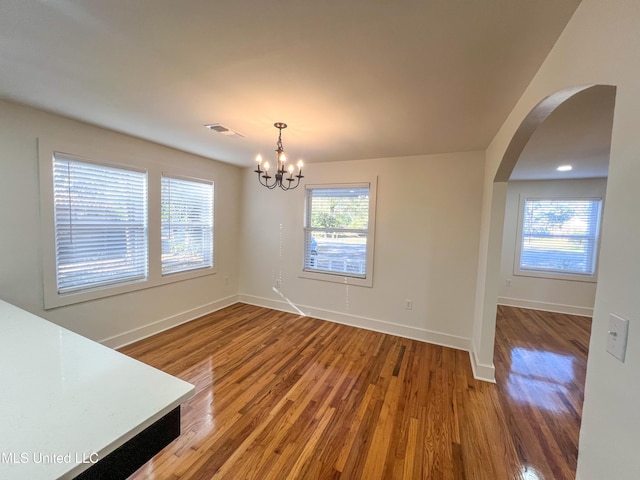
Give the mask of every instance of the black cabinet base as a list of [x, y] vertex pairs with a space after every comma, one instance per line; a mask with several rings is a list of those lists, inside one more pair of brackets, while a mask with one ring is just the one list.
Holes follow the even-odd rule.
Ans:
[[77, 476], [75, 480], [112, 480], [125, 479], [147, 462], [161, 450], [180, 435], [180, 407], [178, 407], [151, 425], [127, 442], [100, 460], [95, 464]]

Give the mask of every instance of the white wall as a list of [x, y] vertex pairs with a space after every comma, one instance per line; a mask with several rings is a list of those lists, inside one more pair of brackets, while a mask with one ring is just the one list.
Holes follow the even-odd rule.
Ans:
[[[214, 310], [234, 300], [237, 292], [238, 220], [240, 209], [240, 169], [131, 137], [9, 102], [0, 100], [0, 252], [0, 298], [88, 337], [115, 346]], [[181, 172], [192, 172], [195, 177], [207, 176], [215, 179], [216, 217], [216, 252], [217, 274], [45, 311], [43, 301], [38, 170], [38, 137], [45, 137], [52, 142], [81, 145], [112, 153], [120, 159], [130, 159], [130, 164], [141, 164], [168, 171], [178, 167]], [[159, 202], [158, 193], [150, 191], [150, 202]]]
[[[300, 278], [304, 188], [292, 192], [268, 191], [258, 185], [252, 170], [234, 167], [14, 103], [0, 101], [0, 211], [3, 224], [0, 247], [6, 254], [0, 256], [0, 298], [109, 346], [118, 346], [237, 301], [239, 291], [243, 300], [278, 308], [290, 308], [283, 298], [272, 291], [276, 276], [282, 279], [282, 292], [309, 315], [470, 350], [477, 261], [481, 190], [484, 156], [481, 152], [311, 164], [304, 169], [312, 183], [358, 181], [378, 176], [377, 225], [373, 288], [350, 286]], [[166, 170], [177, 168], [196, 177], [213, 177], [216, 182], [216, 274], [44, 311], [42, 279], [42, 235], [39, 210], [38, 139], [47, 138], [46, 143], [85, 146], [96, 151], [113, 152], [118, 161]], [[404, 299], [413, 299], [413, 311], [404, 310]], [[159, 201], [150, 189], [150, 202]]]
[[[638, 380], [640, 372], [640, 259], [637, 250], [640, 227], [638, 184], [640, 180], [640, 81], [640, 5], [637, 0], [618, 0], [611, 2], [596, 0], [583, 0], [548, 57], [487, 150], [487, 161], [484, 197], [488, 203], [503, 186], [491, 183], [513, 136], [521, 123], [539, 102], [553, 94], [572, 87], [595, 84], [614, 85], [617, 89], [601, 247], [599, 277], [594, 310], [580, 442], [577, 478], [581, 480], [623, 479], [637, 479], [640, 471], [640, 384]], [[481, 288], [484, 301], [477, 304], [474, 346], [480, 349], [475, 354], [483, 360], [492, 355], [495, 326], [495, 306], [492, 321], [490, 293], [494, 292], [493, 301], [495, 305], [499, 273], [492, 270], [494, 264], [499, 264], [502, 233], [499, 208], [484, 209], [481, 240], [488, 246], [481, 251], [479, 269], [487, 274]], [[611, 311], [630, 320], [626, 363], [621, 363], [605, 351], [609, 315]]]
[[516, 246], [519, 241], [518, 232], [518, 223], [521, 195], [525, 197], [534, 197], [605, 198], [606, 188], [606, 179], [582, 179], [578, 180], [530, 181], [512, 181], [508, 182], [502, 249], [499, 299], [498, 304], [588, 316], [592, 315], [593, 307], [595, 301], [596, 283], [592, 282], [514, 275], [514, 264], [516, 260]]
[[[306, 180], [313, 184], [366, 181], [371, 176], [378, 176], [377, 209], [373, 288], [350, 286], [298, 277], [302, 264], [304, 187], [289, 192], [269, 191], [258, 185], [255, 173], [246, 168], [244, 178], [244, 204], [242, 234], [241, 298], [252, 303], [278, 308], [291, 309], [272, 289], [277, 278], [282, 278], [281, 292], [305, 313], [318, 317], [469, 350], [472, 333], [473, 303], [475, 288], [484, 155], [480, 152], [466, 153], [309, 164], [305, 169]], [[404, 310], [404, 299], [413, 299], [413, 311]]]

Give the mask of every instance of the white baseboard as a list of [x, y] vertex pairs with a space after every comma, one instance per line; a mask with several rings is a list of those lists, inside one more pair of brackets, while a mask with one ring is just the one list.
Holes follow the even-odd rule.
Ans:
[[498, 305], [537, 310], [575, 315], [589, 317], [593, 317], [593, 308], [567, 305], [518, 299], [505, 297], [498, 297]]
[[291, 313], [296, 313], [324, 320], [402, 337], [469, 352], [474, 377], [479, 380], [495, 383], [495, 371], [493, 365], [485, 365], [478, 363], [475, 354], [471, 349], [471, 339], [441, 333], [418, 328], [391, 323], [386, 321], [305, 306], [293, 306], [283, 301], [243, 294], [228, 297], [157, 321], [152, 323], [102, 340], [103, 345], [116, 349], [143, 339], [239, 302]]
[[233, 295], [171, 316], [141, 327], [110, 337], [100, 341], [103, 345], [116, 349], [156, 334], [192, 320], [234, 304], [238, 302], [238, 295]]
[[489, 365], [480, 363], [477, 358], [476, 352], [472, 350], [469, 352], [471, 364], [473, 372], [474, 378], [480, 380], [492, 383], [496, 383], [495, 378], [495, 366], [492, 364]]
[[370, 330], [416, 340], [460, 350], [469, 351], [471, 346], [471, 339], [440, 333], [414, 327], [406, 326], [375, 319], [360, 316], [300, 305], [293, 306], [285, 301], [276, 300], [244, 294], [239, 294], [239, 301], [245, 303], [281, 311], [300, 314], [302, 311], [304, 315], [324, 320]]

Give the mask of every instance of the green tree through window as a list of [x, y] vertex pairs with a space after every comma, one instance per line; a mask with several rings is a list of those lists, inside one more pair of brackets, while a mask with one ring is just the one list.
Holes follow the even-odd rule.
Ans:
[[369, 186], [347, 186], [338, 188], [328, 187], [307, 188], [307, 221], [305, 227], [305, 270], [365, 278], [367, 274], [367, 262], [369, 207]]
[[520, 271], [531, 271], [564, 273], [591, 276], [595, 275], [598, 236], [601, 205], [601, 199], [526, 199], [524, 204], [519, 265]]

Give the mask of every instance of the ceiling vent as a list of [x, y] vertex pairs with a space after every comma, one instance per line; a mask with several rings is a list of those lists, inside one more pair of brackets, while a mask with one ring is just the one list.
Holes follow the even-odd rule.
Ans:
[[244, 135], [225, 126], [219, 123], [209, 124], [203, 125], [207, 128], [221, 134], [229, 137], [233, 137], [244, 138]]

